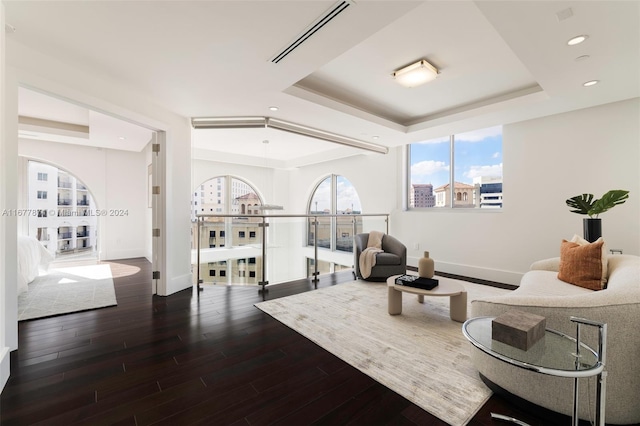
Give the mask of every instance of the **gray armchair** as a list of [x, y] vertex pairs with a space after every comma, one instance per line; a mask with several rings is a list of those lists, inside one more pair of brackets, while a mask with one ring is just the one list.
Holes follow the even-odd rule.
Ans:
[[[372, 281], [384, 281], [389, 277], [393, 275], [406, 274], [406, 246], [397, 239], [389, 235], [385, 234], [382, 239], [382, 248], [383, 252], [376, 254], [376, 263], [372, 270], [371, 275], [366, 279]], [[359, 268], [359, 258], [363, 250], [367, 248], [369, 235], [368, 233], [363, 233], [355, 235], [354, 242], [354, 274], [356, 278], [363, 278]]]

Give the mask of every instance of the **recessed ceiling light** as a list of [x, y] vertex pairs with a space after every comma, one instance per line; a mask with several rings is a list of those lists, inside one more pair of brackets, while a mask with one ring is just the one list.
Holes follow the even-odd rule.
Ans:
[[567, 43], [570, 46], [576, 45], [581, 43], [585, 41], [588, 37], [588, 35], [578, 35], [568, 40]]
[[126, 140], [126, 137], [123, 136], [119, 136], [118, 139], [121, 140]]
[[373, 138], [372, 139], [376, 140], [379, 139], [379, 136], [375, 135], [371, 137]]
[[277, 111], [280, 109], [276, 106], [271, 106], [270, 105], [269, 110], [273, 111]]
[[599, 83], [599, 80], [592, 80], [584, 83], [583, 84], [584, 87], [589, 87], [595, 85]]

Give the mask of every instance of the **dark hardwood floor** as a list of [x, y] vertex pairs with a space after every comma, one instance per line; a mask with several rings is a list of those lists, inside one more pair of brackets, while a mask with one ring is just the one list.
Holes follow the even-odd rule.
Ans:
[[[12, 352], [11, 378], [0, 396], [0, 422], [2, 426], [35, 424], [48, 425], [269, 425], [445, 425], [441, 421], [262, 312], [252, 305], [264, 299], [255, 287], [207, 287], [198, 295], [190, 289], [167, 297], [150, 296], [151, 268], [146, 259], [110, 262], [114, 278], [118, 306], [19, 323], [19, 350]], [[505, 423], [489, 419], [491, 410], [516, 417], [533, 425], [570, 424], [565, 416], [537, 416], [494, 394], [469, 425], [497, 425]], [[313, 285], [303, 280], [271, 287], [265, 298], [271, 299], [311, 290]], [[321, 278], [319, 288], [352, 280], [350, 270]]]

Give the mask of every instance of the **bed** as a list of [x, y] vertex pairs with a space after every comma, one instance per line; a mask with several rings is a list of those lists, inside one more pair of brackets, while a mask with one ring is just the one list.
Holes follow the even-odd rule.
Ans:
[[28, 284], [34, 280], [40, 273], [41, 269], [46, 270], [50, 262], [54, 260], [53, 256], [35, 237], [23, 236], [18, 236], [18, 295], [28, 290]]

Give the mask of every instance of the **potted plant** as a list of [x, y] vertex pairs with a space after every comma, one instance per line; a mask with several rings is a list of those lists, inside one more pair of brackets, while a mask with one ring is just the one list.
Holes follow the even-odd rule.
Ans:
[[629, 198], [629, 191], [623, 190], [610, 190], [599, 199], [594, 199], [594, 194], [582, 194], [566, 200], [566, 204], [573, 209], [571, 212], [590, 216], [583, 221], [584, 238], [591, 243], [595, 241], [602, 235], [601, 220], [598, 216], [617, 205], [622, 204]]

